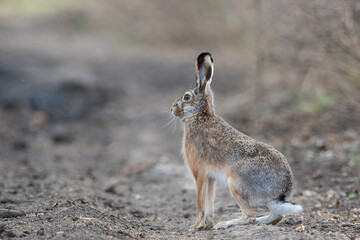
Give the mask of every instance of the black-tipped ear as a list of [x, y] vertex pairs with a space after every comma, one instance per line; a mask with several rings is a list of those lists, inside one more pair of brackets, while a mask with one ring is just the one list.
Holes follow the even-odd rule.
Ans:
[[196, 85], [200, 92], [204, 91], [206, 85], [210, 85], [211, 83], [214, 69], [213, 64], [213, 59], [210, 53], [208, 52], [203, 52], [198, 56], [196, 61], [195, 62]]

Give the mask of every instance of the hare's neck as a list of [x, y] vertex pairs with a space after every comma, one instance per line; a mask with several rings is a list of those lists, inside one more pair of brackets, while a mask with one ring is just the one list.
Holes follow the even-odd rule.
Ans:
[[204, 129], [205, 127], [206, 129], [209, 124], [209, 123], [214, 122], [215, 118], [217, 118], [217, 117], [213, 115], [206, 112], [194, 116], [190, 118], [183, 120], [184, 126], [184, 137], [190, 140], [190, 139], [194, 139], [198, 137]]
[[[202, 144], [202, 141], [201, 126], [198, 122], [194, 121], [184, 121], [184, 128], [183, 143], [183, 147], [184, 153], [187, 159], [191, 159], [195, 156], [192, 157], [187, 155], [187, 153], [192, 152], [199, 152], [199, 146], [203, 145]], [[189, 148], [193, 150], [189, 151]], [[191, 119], [194, 120], [196, 119]]]
[[201, 112], [189, 118], [183, 118], [182, 121], [184, 123], [185, 129], [191, 129], [191, 131], [193, 131], [197, 128], [199, 128], [199, 129], [207, 123], [210, 117], [210, 115], [206, 112]]

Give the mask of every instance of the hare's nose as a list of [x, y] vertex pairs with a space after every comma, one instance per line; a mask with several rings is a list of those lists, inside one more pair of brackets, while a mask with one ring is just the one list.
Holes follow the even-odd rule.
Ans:
[[175, 107], [176, 103], [175, 103], [173, 104], [172, 105], [170, 109], [170, 112], [173, 112], [174, 111], [176, 106]]

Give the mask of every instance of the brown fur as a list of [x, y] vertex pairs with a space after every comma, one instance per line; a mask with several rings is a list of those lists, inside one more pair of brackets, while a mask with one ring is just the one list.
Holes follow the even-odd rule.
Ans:
[[[185, 160], [195, 178], [197, 189], [197, 215], [195, 223], [191, 228], [199, 230], [213, 228], [213, 206], [215, 178], [225, 181], [228, 185], [231, 193], [241, 208], [244, 216], [240, 219], [236, 219], [218, 224], [219, 227], [226, 226], [241, 222], [247, 218], [255, 218], [251, 205], [268, 203], [277, 199], [283, 200], [291, 195], [293, 184], [293, 176], [286, 158], [279, 152], [269, 145], [257, 141], [236, 130], [215, 113], [213, 101], [213, 94], [210, 87], [213, 71], [213, 61], [210, 54], [206, 52], [199, 55], [195, 65], [197, 87], [185, 93], [192, 96], [189, 101], [183, 97], [179, 98], [172, 106], [172, 114], [181, 119], [184, 125], [183, 151]], [[282, 217], [275, 214], [267, 223], [273, 224], [279, 222]]]

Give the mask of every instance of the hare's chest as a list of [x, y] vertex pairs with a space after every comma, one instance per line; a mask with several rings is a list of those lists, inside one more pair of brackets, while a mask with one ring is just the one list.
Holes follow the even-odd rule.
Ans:
[[227, 172], [225, 167], [221, 167], [208, 156], [203, 152], [199, 149], [197, 145], [190, 141], [184, 141], [183, 146], [183, 152], [186, 164], [194, 175], [203, 174], [207, 175], [207, 176], [215, 179], [223, 184], [227, 185]]
[[198, 149], [194, 144], [189, 141], [184, 140], [183, 147], [183, 154], [186, 162], [189, 166], [191, 168], [195, 165], [197, 164], [199, 157], [199, 153]]

